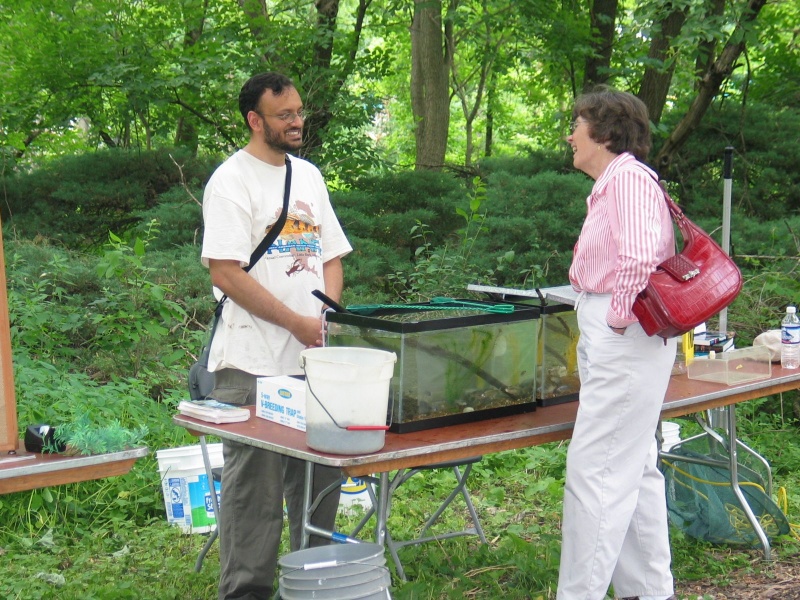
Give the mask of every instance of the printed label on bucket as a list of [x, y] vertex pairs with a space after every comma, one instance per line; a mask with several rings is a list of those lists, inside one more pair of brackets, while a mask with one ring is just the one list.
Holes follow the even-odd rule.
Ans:
[[371, 505], [371, 501], [367, 489], [367, 483], [361, 479], [355, 478], [349, 478], [341, 485], [340, 506], [345, 507], [359, 505], [367, 507]]
[[174, 519], [184, 520], [183, 482], [182, 478], [169, 478], [168, 482], [168, 486], [170, 502], [171, 516]]
[[162, 490], [165, 502], [168, 523], [180, 526], [183, 531], [187, 533], [191, 530], [191, 513], [189, 510], [188, 491], [185, 478], [180, 476], [174, 476], [172, 477], [165, 477], [162, 482]]
[[[207, 477], [204, 473], [196, 477], [187, 478], [192, 524], [192, 528], [204, 527], [208, 527], [216, 523], [211, 495]], [[215, 482], [215, 491], [219, 502], [220, 494], [219, 482]]]

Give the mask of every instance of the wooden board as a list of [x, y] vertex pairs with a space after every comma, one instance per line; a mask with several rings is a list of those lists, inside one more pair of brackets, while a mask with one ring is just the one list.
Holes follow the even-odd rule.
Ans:
[[24, 449], [14, 456], [3, 455], [0, 459], [0, 494], [30, 490], [45, 487], [79, 482], [127, 474], [137, 459], [147, 455], [148, 450], [145, 446], [133, 449], [99, 455], [79, 456], [68, 456], [56, 454], [40, 454], [28, 453]]
[[2, 238], [0, 232], [0, 453], [16, 450], [19, 436], [17, 428], [16, 400], [15, 395], [10, 337], [10, 326], [8, 308], [8, 300]]

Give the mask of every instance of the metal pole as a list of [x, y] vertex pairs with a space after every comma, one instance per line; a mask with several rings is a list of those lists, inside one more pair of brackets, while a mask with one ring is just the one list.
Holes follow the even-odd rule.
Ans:
[[[726, 254], [730, 255], [730, 238], [731, 216], [732, 176], [732, 161], [733, 147], [725, 147], [723, 179], [724, 183], [723, 200], [722, 233], [722, 248]], [[720, 322], [719, 330], [722, 334], [727, 332], [727, 307], [720, 312], [719, 316]]]
[[[724, 156], [723, 183], [724, 183], [723, 198], [722, 237], [722, 242], [721, 246], [725, 253], [730, 255], [730, 232], [731, 210], [732, 180], [732, 161], [733, 147], [725, 147]], [[709, 425], [713, 428], [723, 428], [727, 431], [725, 415], [725, 408], [708, 409]], [[727, 333], [727, 306], [719, 314], [719, 331], [722, 333]]]

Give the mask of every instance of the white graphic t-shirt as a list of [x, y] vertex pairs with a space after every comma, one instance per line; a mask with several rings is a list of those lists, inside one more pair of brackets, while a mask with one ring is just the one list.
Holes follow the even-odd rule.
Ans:
[[[314, 165], [302, 159], [290, 156], [292, 167], [291, 191], [287, 219], [280, 235], [249, 273], [281, 301], [297, 312], [311, 316], [319, 315], [321, 304], [311, 293], [315, 288], [324, 292], [323, 263], [333, 258], [343, 256], [352, 250], [333, 211], [322, 175]], [[214, 172], [205, 189], [203, 202], [204, 232], [201, 262], [207, 267], [209, 259], [238, 260], [243, 266], [247, 265], [251, 254], [279, 216], [282, 209], [286, 168], [272, 166], [241, 150], [228, 159]], [[304, 346], [285, 329], [253, 316], [229, 299], [225, 302], [222, 316], [213, 340], [209, 360], [209, 370], [235, 368], [257, 375], [302, 374], [297, 360]]]

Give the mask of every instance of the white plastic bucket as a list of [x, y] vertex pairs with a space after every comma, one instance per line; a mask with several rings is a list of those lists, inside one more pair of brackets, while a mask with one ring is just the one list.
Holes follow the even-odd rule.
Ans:
[[[210, 531], [216, 523], [211, 495], [210, 487], [206, 473], [200, 444], [156, 451], [168, 523], [180, 526], [184, 533], [204, 533]], [[223, 467], [222, 443], [207, 445], [212, 468]], [[219, 482], [214, 482], [218, 501], [221, 490]]]
[[390, 383], [397, 358], [395, 353], [376, 349], [355, 347], [309, 348], [301, 352], [299, 363], [306, 376], [306, 441], [309, 447], [319, 451], [340, 454], [362, 454], [380, 450], [384, 444]]
[[279, 585], [280, 595], [283, 600], [304, 600], [308, 599], [343, 600], [391, 598], [389, 591], [391, 580], [390, 574], [385, 565], [384, 546], [373, 543], [358, 543], [356, 544], [335, 544], [302, 550], [288, 554], [279, 560], [280, 570]]
[[680, 433], [680, 424], [667, 421], [661, 422], [662, 440], [662, 451], [668, 451], [675, 445], [681, 442]]

